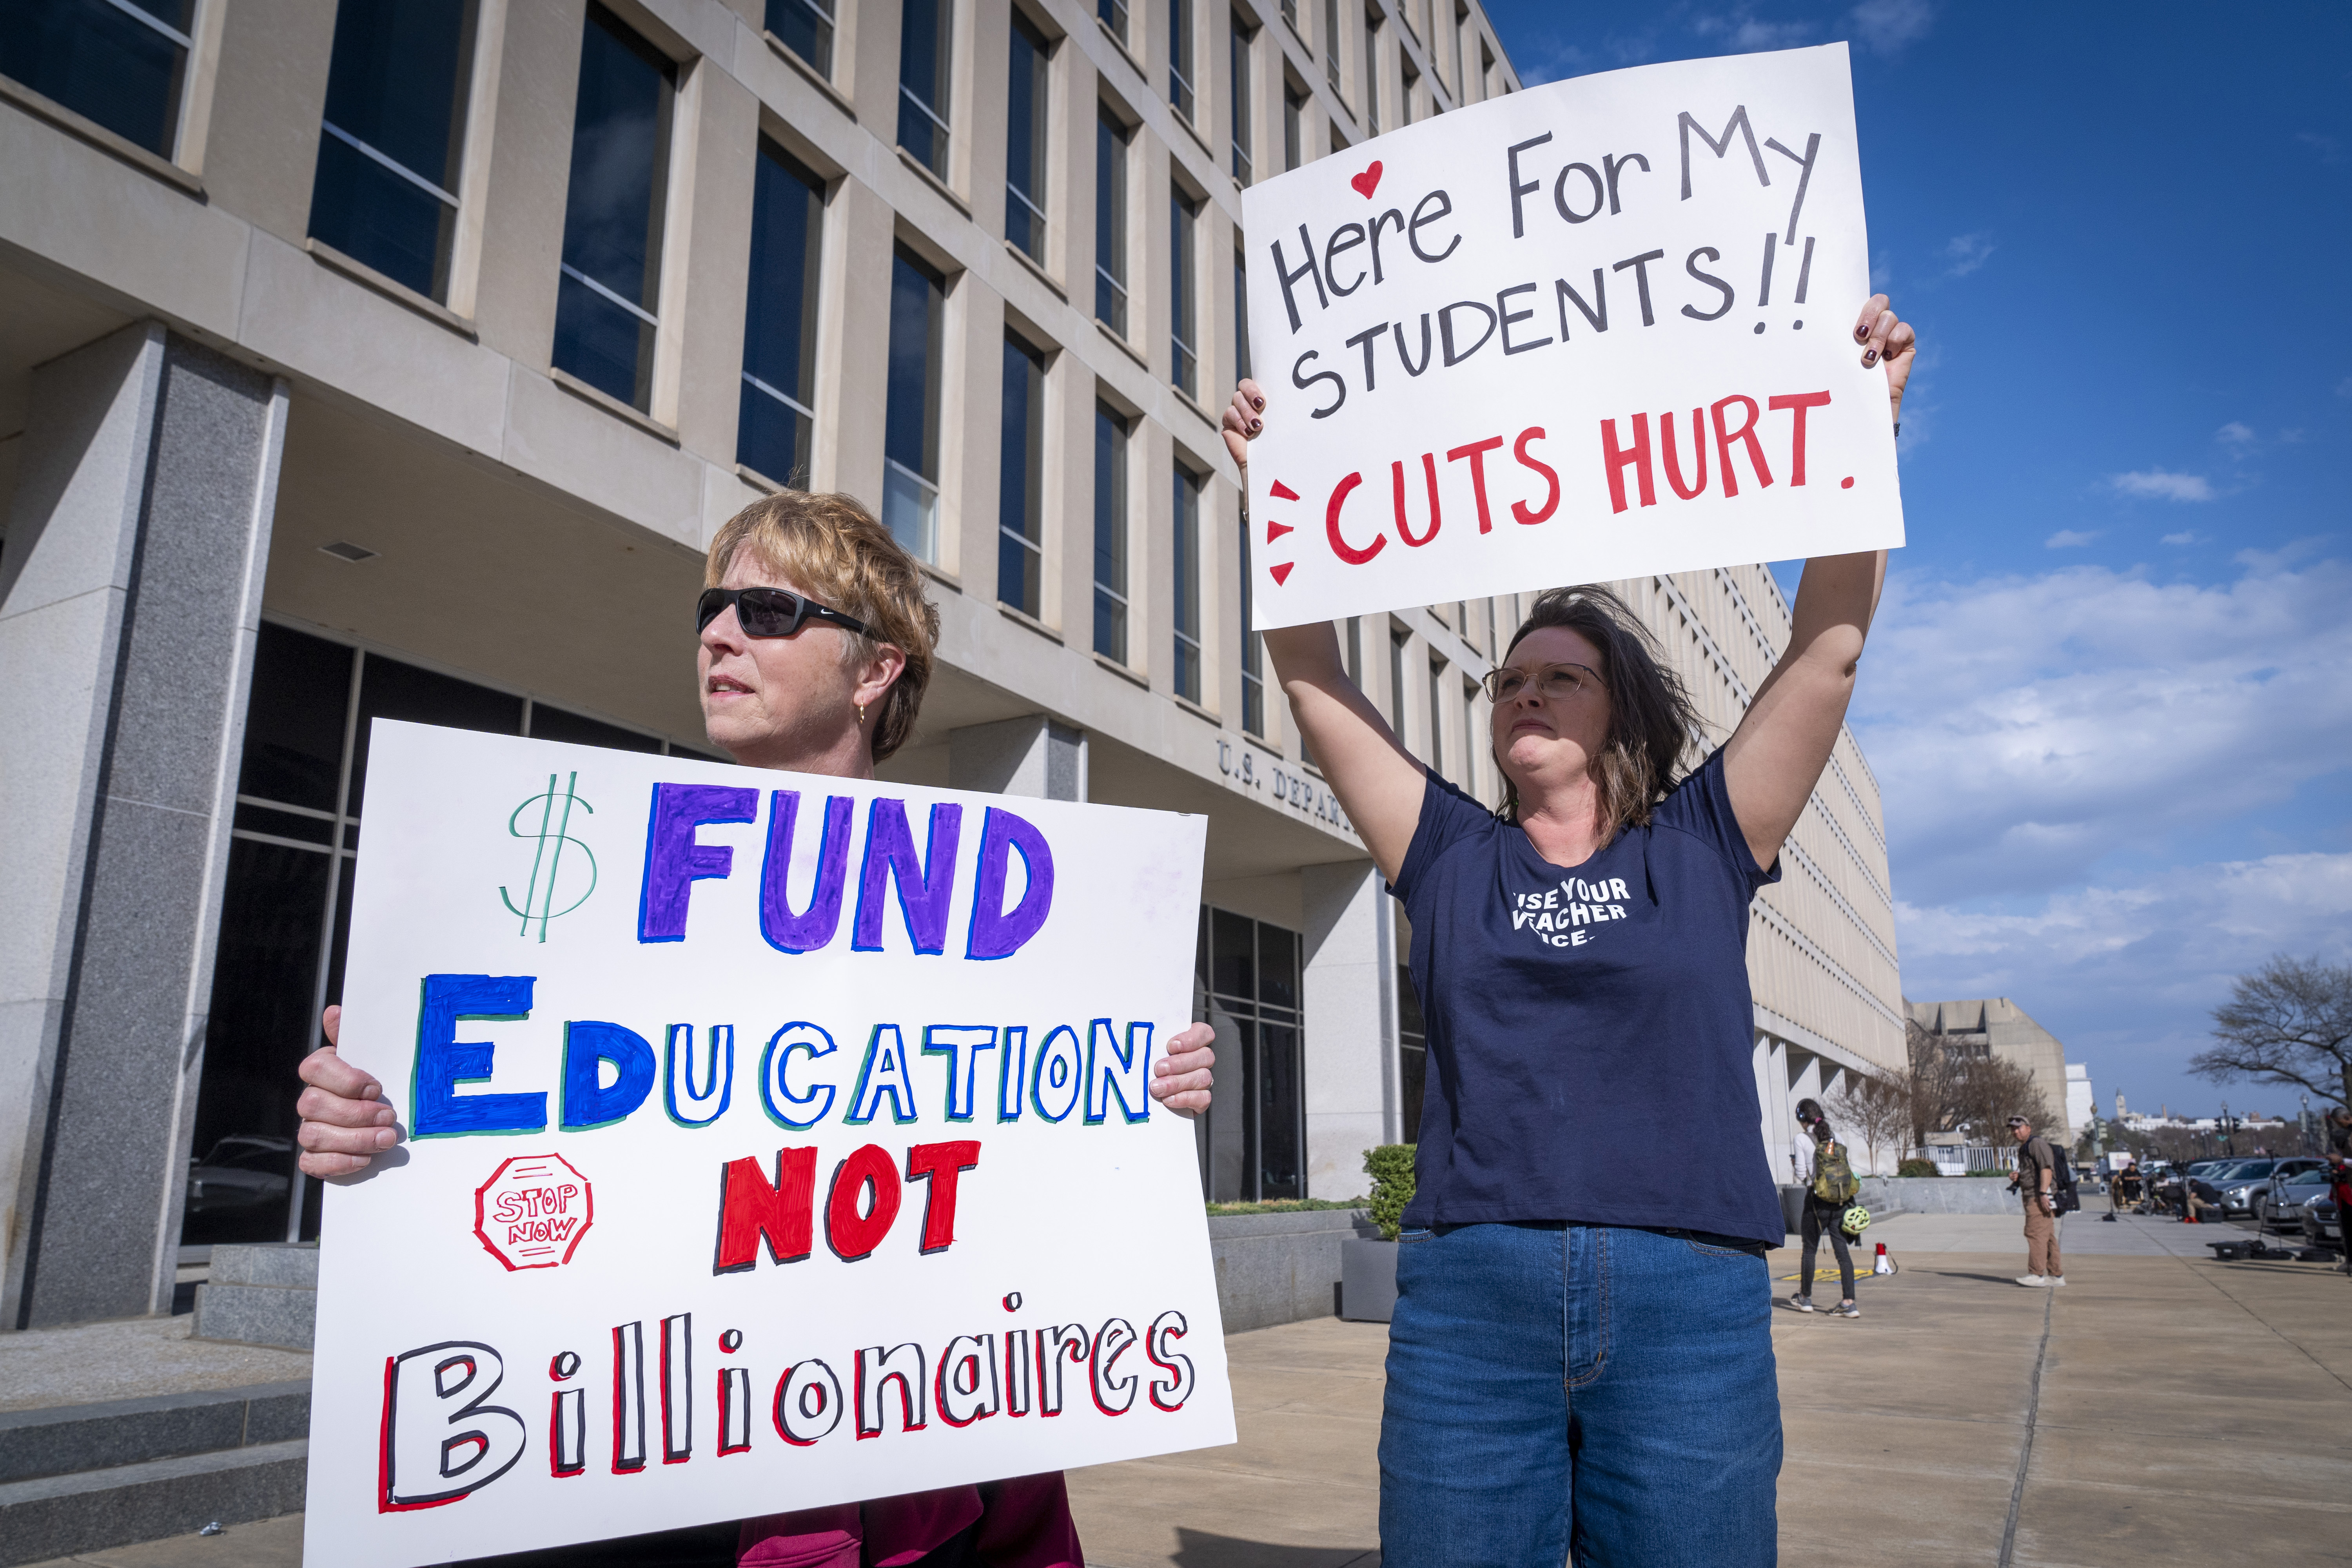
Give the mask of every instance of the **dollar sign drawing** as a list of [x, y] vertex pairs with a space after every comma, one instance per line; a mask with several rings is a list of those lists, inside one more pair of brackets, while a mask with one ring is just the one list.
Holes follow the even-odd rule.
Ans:
[[[509, 831], [512, 837], [537, 841], [531, 874], [523, 902], [519, 908], [505, 885], [499, 890], [505, 907], [521, 919], [520, 934], [529, 937], [536, 921], [539, 942], [546, 942], [548, 921], [577, 909], [594, 890], [597, 879], [595, 858], [586, 843], [566, 833], [573, 808], [593, 814], [593, 805], [576, 795], [576, 771], [559, 788], [557, 775], [551, 773], [546, 792], [525, 799], [509, 816]], [[586, 859], [587, 887], [575, 899], [560, 908], [555, 905], [567, 845]], [[524, 821], [538, 807], [535, 828]]]

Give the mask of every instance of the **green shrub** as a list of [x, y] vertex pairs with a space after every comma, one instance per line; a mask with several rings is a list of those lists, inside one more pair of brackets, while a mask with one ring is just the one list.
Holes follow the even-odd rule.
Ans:
[[1415, 1193], [1414, 1144], [1389, 1144], [1364, 1152], [1363, 1169], [1374, 1179], [1369, 1215], [1385, 1240], [1395, 1241], [1399, 1236], [1402, 1213]]
[[1366, 1207], [1366, 1199], [1354, 1199], [1339, 1201], [1276, 1199], [1260, 1202], [1208, 1202], [1205, 1212], [1213, 1216], [1248, 1215], [1286, 1213], [1360, 1209]]
[[2007, 1168], [1974, 1169], [1968, 1173], [1971, 1176], [2006, 1179], [2013, 1173]]
[[1912, 1157], [1901, 1161], [1896, 1173], [1902, 1177], [1936, 1177], [1939, 1173], [1937, 1168], [1932, 1161], [1925, 1158]]

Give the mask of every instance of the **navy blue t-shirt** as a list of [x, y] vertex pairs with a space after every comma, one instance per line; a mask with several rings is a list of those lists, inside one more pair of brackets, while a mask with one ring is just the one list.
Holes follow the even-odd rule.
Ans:
[[1719, 749], [1656, 806], [1649, 827], [1629, 828], [1580, 867], [1563, 869], [1543, 859], [1526, 834], [1433, 775], [1395, 889], [1412, 921], [1411, 974], [1423, 1005], [1429, 1059], [1409, 1226], [1529, 1219], [1689, 1229], [1781, 1245], [1784, 1222], [1762, 1140], [1753, 1064], [1754, 1023], [1745, 952], [1750, 900], [1780, 872], [1759, 870], [1729, 805]]

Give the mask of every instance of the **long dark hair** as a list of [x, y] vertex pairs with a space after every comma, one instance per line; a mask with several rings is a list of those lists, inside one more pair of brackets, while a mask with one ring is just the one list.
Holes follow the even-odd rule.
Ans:
[[[1540, 629], [1561, 626], [1583, 637], [1599, 650], [1611, 704], [1609, 730], [1601, 752], [1591, 761], [1589, 772], [1599, 788], [1607, 839], [1629, 826], [1648, 826], [1654, 807], [1675, 785], [1683, 750], [1699, 731], [1698, 715], [1682, 679], [1661, 661], [1655, 640], [1617, 594], [1601, 584], [1582, 584], [1549, 590], [1539, 595], [1514, 636], [1504, 659], [1528, 636]], [[1515, 785], [1505, 773], [1504, 796], [1496, 816], [1516, 825], [1521, 808]]]
[[1805, 1126], [1817, 1142], [1826, 1144], [1833, 1140], [1833, 1131], [1818, 1101], [1810, 1098], [1800, 1100], [1794, 1112], [1800, 1122]]

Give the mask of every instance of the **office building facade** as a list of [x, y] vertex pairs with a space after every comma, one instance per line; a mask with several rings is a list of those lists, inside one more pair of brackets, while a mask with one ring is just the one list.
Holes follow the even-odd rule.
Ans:
[[[893, 780], [1200, 813], [1210, 820], [1196, 995], [1220, 1032], [1219, 1102], [1202, 1131], [1204, 1192], [1220, 1200], [1360, 1194], [1361, 1150], [1414, 1134], [1423, 1058], [1396, 907], [1292, 729], [1249, 621], [1242, 494], [1215, 426], [1224, 393], [1245, 370], [1244, 184], [1517, 84], [1483, 11], [1456, 0], [74, 0], [0, 35], [0, 724], [15, 738], [0, 831], [0, 1187], [7, 1227], [0, 1322], [12, 1329], [163, 1310], [183, 1245], [315, 1235], [318, 1194], [292, 1171], [293, 1068], [340, 986], [370, 720], [387, 716], [656, 752], [701, 754], [689, 613], [708, 539], [740, 507], [783, 485], [856, 495], [924, 562], [943, 621], [939, 666], [914, 742], [882, 769]], [[1875, 784], [1849, 737], [1755, 926], [1759, 1116], [1781, 1146], [1790, 1095], [1900, 1052], [1888, 881]], [[1477, 682], [1523, 607], [1510, 599], [1409, 609], [1342, 626], [1351, 668], [1418, 756], [1486, 799], [1497, 795]], [[1770, 574], [1747, 568], [1622, 584], [1727, 730], [1788, 633]]]

